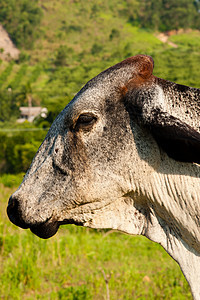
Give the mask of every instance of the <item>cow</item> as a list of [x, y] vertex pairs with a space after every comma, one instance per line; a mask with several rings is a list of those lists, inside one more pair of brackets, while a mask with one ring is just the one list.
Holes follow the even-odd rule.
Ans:
[[7, 210], [9, 219], [16, 225], [24, 229], [29, 228], [36, 235], [45, 239], [54, 235], [61, 224], [73, 224], [101, 229], [108, 228], [135, 235], [142, 235], [159, 244], [177, 261], [191, 288], [194, 299], [200, 299], [200, 172], [200, 89], [178, 84], [153, 76], [153, 59], [146, 55], [135, 55], [109, 68], [90, 80], [56, 118], [38, 151], [18, 190], [10, 197]]

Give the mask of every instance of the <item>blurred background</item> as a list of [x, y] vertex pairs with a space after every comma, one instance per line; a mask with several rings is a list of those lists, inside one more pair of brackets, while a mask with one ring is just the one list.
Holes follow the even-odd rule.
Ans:
[[20, 229], [9, 223], [5, 211], [8, 198], [20, 183], [39, 146], [56, 116], [67, 104], [87, 81], [105, 69], [130, 56], [138, 54], [152, 55], [155, 63], [154, 75], [172, 81], [194, 87], [200, 87], [200, 0], [112, 0], [106, 1], [94, 0], [0, 0], [0, 199], [1, 203], [0, 218], [0, 299], [111, 299], [192, 299], [188, 285], [175, 262], [157, 245], [141, 237], [132, 237], [109, 231], [97, 231], [71, 226], [63, 226], [55, 237], [47, 241], [40, 240], [29, 232]]

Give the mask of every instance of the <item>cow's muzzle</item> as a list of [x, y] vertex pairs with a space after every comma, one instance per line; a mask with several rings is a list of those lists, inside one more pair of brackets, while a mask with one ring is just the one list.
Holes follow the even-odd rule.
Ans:
[[18, 198], [14, 195], [12, 195], [9, 200], [8, 206], [7, 209], [7, 214], [11, 222], [17, 226], [22, 228], [25, 229], [30, 228], [31, 231], [39, 237], [45, 239], [49, 238], [54, 235], [55, 235], [58, 230], [59, 226], [58, 222], [52, 218], [47, 219], [45, 222], [41, 222], [33, 224], [28, 223], [24, 221], [22, 214], [22, 211], [19, 202]]

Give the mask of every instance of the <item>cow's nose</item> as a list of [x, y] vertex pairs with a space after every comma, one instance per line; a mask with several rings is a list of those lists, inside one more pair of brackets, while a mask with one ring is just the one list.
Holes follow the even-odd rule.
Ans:
[[24, 229], [27, 229], [28, 227], [26, 223], [23, 220], [18, 198], [16, 196], [12, 195], [9, 200], [8, 206], [7, 209], [7, 214], [11, 222], [15, 224], [15, 225], [20, 227]]

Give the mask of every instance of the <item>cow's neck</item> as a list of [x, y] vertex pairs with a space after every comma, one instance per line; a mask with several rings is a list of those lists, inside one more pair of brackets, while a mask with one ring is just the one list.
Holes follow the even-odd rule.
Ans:
[[200, 258], [199, 254], [191, 247], [180, 238], [163, 220], [154, 214], [152, 214], [149, 221], [147, 226], [142, 234], [151, 240], [160, 244], [168, 253], [180, 266], [181, 269], [191, 288], [192, 293], [195, 300], [200, 300]]
[[159, 173], [155, 172], [154, 176], [151, 177], [151, 188], [147, 191], [150, 211], [149, 215], [149, 219], [143, 233], [146, 236], [150, 239], [161, 244], [164, 248], [179, 264], [183, 272], [191, 287], [194, 299], [200, 299], [200, 217], [200, 198], [199, 193], [200, 187], [199, 170], [199, 166], [190, 164], [182, 164], [168, 159], [164, 160]]

